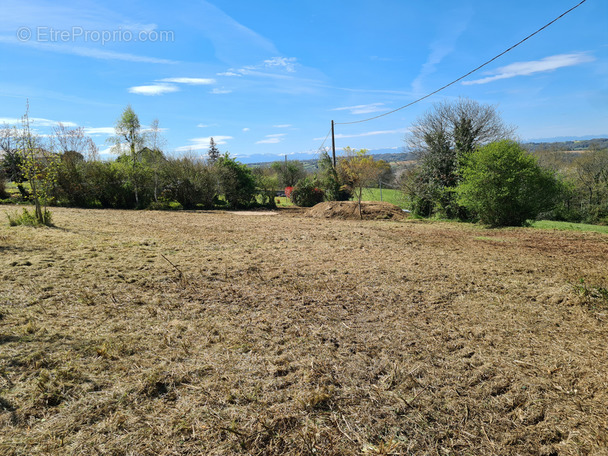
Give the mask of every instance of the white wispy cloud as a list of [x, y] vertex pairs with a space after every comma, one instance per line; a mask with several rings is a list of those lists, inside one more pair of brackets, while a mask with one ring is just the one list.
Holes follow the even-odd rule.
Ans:
[[292, 127], [292, 124], [282, 124], [278, 125], [273, 125], [274, 128], [287, 128]]
[[85, 133], [90, 136], [107, 135], [112, 135], [116, 132], [114, 127], [86, 127], [85, 129]]
[[50, 52], [75, 55], [85, 57], [104, 60], [113, 60], [126, 61], [138, 63], [171, 64], [177, 63], [176, 61], [152, 57], [141, 56], [132, 54], [99, 49], [92, 47], [78, 46], [63, 44], [56, 44], [32, 41], [22, 42], [11, 36], [0, 36], [0, 42], [15, 45], [34, 48]]
[[[42, 118], [34, 117], [30, 117], [29, 120], [32, 126], [35, 127], [41, 126], [42, 127], [52, 127], [57, 126], [60, 122], [66, 127], [74, 128], [78, 126], [76, 123], [67, 121], [58, 121]], [[0, 120], [0, 124], [7, 123], [5, 124], [12, 125], [21, 126], [22, 122], [22, 118], [14, 118], [2, 117]]]
[[244, 132], [246, 132], [250, 131], [250, 128], [246, 127], [241, 130]]
[[168, 78], [160, 79], [159, 82], [174, 83], [178, 84], [199, 85], [211, 85], [216, 83], [216, 80], [211, 78], [203, 78], [181, 77], [175, 77], [173, 78]]
[[295, 57], [273, 57], [275, 58], [268, 59], [263, 62], [265, 68], [271, 68], [276, 67], [281, 68], [288, 72], [292, 73], [295, 72], [295, 67], [297, 60]]
[[[291, 77], [282, 73], [296, 73], [297, 58], [293, 57], [275, 57], [263, 61], [256, 65], [248, 65], [241, 68], [231, 68], [226, 71], [221, 73], [217, 73], [219, 76], [240, 77], [248, 75], [251, 76], [255, 76], [281, 78], [286, 78]], [[279, 70], [279, 73], [270, 71], [266, 72], [262, 70]]]
[[234, 72], [235, 71], [228, 71], [224, 72], [217, 73], [216, 72], [217, 76], [236, 77], [242, 77], [242, 74]]
[[184, 146], [179, 147], [175, 149], [178, 152], [183, 152], [208, 149], [210, 145], [210, 139], [213, 138], [216, 145], [222, 145], [226, 144], [228, 140], [233, 139], [233, 136], [223, 136], [219, 135], [217, 136], [213, 136], [194, 138], [190, 139], [192, 144]]
[[384, 103], [373, 103], [371, 104], [361, 105], [345, 107], [341, 107], [332, 109], [332, 111], [339, 111], [348, 110], [352, 115], [366, 114], [383, 111], [387, 108], [384, 108]]
[[435, 72], [437, 67], [442, 61], [446, 57], [454, 51], [458, 38], [465, 32], [472, 17], [473, 17], [474, 11], [470, 4], [466, 4], [444, 9], [435, 22], [438, 29], [437, 37], [430, 43], [430, 52], [418, 75], [411, 84], [412, 90], [415, 94], [419, 94], [424, 91], [424, 82], [426, 78]]
[[109, 147], [104, 148], [106, 149], [99, 150], [99, 155], [103, 157], [104, 156], [112, 155], [116, 155], [119, 153], [118, 152], [113, 145]]
[[483, 74], [489, 75], [484, 78], [468, 81], [463, 81], [462, 85], [484, 84], [498, 80], [511, 78], [519, 76], [527, 76], [539, 73], [550, 72], [560, 68], [578, 65], [596, 60], [595, 58], [587, 53], [561, 54], [547, 57], [539, 60], [533, 61], [516, 62]]
[[[129, 92], [141, 95], [153, 96], [176, 92], [180, 90], [177, 84], [196, 85], [211, 85], [216, 83], [216, 80], [211, 78], [174, 77], [172, 78], [167, 78], [156, 80], [155, 83], [147, 85], [137, 86], [129, 88]], [[215, 89], [210, 93], [229, 93], [227, 92], [215, 92], [220, 89]]]
[[232, 90], [228, 89], [224, 89], [214, 88], [214, 89], [209, 92], [209, 93], [216, 94], [227, 94], [232, 92]]
[[274, 134], [266, 135], [264, 139], [257, 141], [256, 144], [275, 144], [279, 143], [283, 140], [286, 135], [285, 133], [280, 133], [282, 134]]
[[[354, 134], [336, 134], [335, 137], [336, 139], [351, 138], [363, 137], [379, 135], [390, 134], [402, 134], [408, 131], [407, 127], [402, 129], [388, 130], [382, 130], [372, 131]], [[320, 137], [312, 139], [315, 141], [320, 141], [325, 139], [324, 137]]]
[[214, 48], [216, 57], [227, 64], [233, 66], [245, 61], [255, 61], [262, 60], [270, 55], [277, 55], [278, 51], [271, 41], [234, 19], [209, 1], [200, 0], [196, 2], [191, 2], [181, 10], [185, 11], [184, 20], [187, 25], [194, 29], [198, 29], [206, 38], [210, 40]]
[[162, 83], [164, 84], [157, 84], [138, 86], [131, 87], [127, 90], [131, 93], [140, 95], [151, 96], [155, 96], [179, 91], [179, 89], [176, 85]]

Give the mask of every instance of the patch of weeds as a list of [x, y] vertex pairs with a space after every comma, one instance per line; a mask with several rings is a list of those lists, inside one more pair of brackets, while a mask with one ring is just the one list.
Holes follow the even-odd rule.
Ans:
[[24, 330], [24, 332], [27, 334], [31, 334], [29, 335], [36, 333], [39, 329], [39, 328], [36, 322], [31, 320], [25, 325]]
[[478, 236], [473, 239], [475, 240], [487, 241], [502, 242], [507, 242], [506, 239], [494, 237], [484, 236]]
[[76, 386], [81, 381], [81, 375], [75, 368], [68, 367], [50, 370], [46, 369], [42, 369], [39, 374], [35, 384], [35, 390], [33, 396], [34, 403], [39, 406], [52, 407], [57, 406], [67, 399], [69, 395]]
[[35, 212], [30, 212], [27, 208], [23, 208], [21, 215], [17, 212], [11, 213], [13, 214], [6, 213], [10, 226], [20, 226], [18, 225], [27, 226], [37, 227], [46, 226], [53, 226], [51, 212], [46, 209], [45, 208], [42, 214], [42, 221], [39, 221], [36, 216]]
[[310, 410], [314, 410], [325, 411], [330, 410], [331, 406], [334, 401], [335, 397], [335, 392], [333, 388], [321, 387], [312, 392], [299, 401], [304, 408]]
[[586, 283], [585, 279], [581, 278], [577, 284], [573, 284], [573, 289], [581, 301], [582, 304], [591, 309], [604, 308], [608, 308], [608, 289], [604, 287], [596, 286]]
[[168, 400], [172, 398], [170, 393], [179, 385], [183, 384], [183, 379], [159, 369], [148, 373], [144, 376], [136, 393], [149, 398], [164, 397]]

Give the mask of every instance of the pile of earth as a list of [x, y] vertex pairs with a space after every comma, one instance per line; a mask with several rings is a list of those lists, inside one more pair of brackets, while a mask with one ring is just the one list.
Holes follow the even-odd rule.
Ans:
[[[358, 202], [354, 201], [328, 201], [316, 205], [307, 210], [307, 215], [311, 217], [320, 218], [360, 219], [359, 208]], [[362, 218], [366, 220], [400, 220], [405, 218], [406, 213], [400, 208], [393, 204], [385, 202], [374, 202], [362, 201], [361, 208]]]

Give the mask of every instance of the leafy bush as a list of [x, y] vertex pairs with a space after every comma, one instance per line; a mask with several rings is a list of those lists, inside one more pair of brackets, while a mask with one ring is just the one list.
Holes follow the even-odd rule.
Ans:
[[187, 157], [179, 159], [170, 159], [165, 162], [160, 170], [163, 189], [161, 199], [165, 201], [175, 201], [182, 205], [185, 209], [193, 209], [200, 205], [205, 208], [213, 208], [213, 201], [217, 191], [217, 179], [209, 166], [200, 161]]
[[326, 194], [321, 189], [317, 187], [317, 182], [313, 179], [309, 178], [305, 178], [300, 180], [292, 191], [291, 195], [291, 199], [294, 204], [301, 207], [311, 207], [323, 201]]
[[456, 189], [459, 203], [478, 216], [482, 223], [492, 226], [522, 226], [528, 219], [533, 219], [542, 211], [551, 210], [559, 197], [560, 185], [552, 172], [541, 169], [534, 157], [529, 154], [514, 141], [504, 140], [477, 149], [471, 154], [462, 170], [462, 180]]
[[134, 208], [136, 205], [132, 186], [128, 178], [127, 171], [122, 163], [118, 162], [93, 162], [88, 165], [87, 171], [91, 194], [91, 199], [99, 201], [102, 207], [107, 208]]
[[149, 210], [183, 210], [183, 205], [176, 201], [159, 201], [157, 202], [152, 202], [148, 207]]
[[56, 201], [60, 204], [69, 206], [84, 207], [89, 207], [91, 196], [86, 174], [87, 164], [81, 154], [75, 153], [66, 153], [62, 154], [57, 171], [57, 179], [53, 194]]
[[20, 225], [37, 227], [42, 226], [52, 226], [52, 219], [51, 212], [46, 209], [43, 210], [42, 215], [42, 222], [39, 221], [34, 212], [30, 212], [27, 208], [23, 208], [21, 215], [17, 212], [11, 214], [7, 214], [10, 226], [16, 226]]
[[346, 184], [333, 166], [333, 163], [331, 158], [327, 152], [322, 152], [318, 164], [319, 168], [319, 172], [317, 176], [318, 182], [325, 193], [325, 198], [329, 201], [347, 201], [351, 199], [353, 193], [351, 188]]
[[218, 175], [221, 192], [231, 208], [241, 208], [250, 206], [256, 195], [256, 182], [254, 177], [250, 168], [231, 157], [227, 153], [218, 159], [215, 165]]

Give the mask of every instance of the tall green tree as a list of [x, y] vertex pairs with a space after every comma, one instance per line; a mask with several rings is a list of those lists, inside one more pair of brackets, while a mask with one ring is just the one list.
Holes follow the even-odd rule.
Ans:
[[211, 165], [215, 164], [219, 158], [220, 158], [221, 154], [220, 150], [218, 149], [214, 140], [212, 136], [210, 139], [210, 143], [208, 151], [208, 160]]
[[139, 154], [145, 143], [145, 137], [142, 131], [140, 122], [138, 117], [129, 104], [123, 111], [122, 115], [117, 121], [115, 125], [115, 136], [107, 140], [114, 144], [115, 151], [124, 156], [130, 168], [130, 178], [133, 189], [136, 204], [139, 206], [139, 196], [140, 182], [142, 175]]

